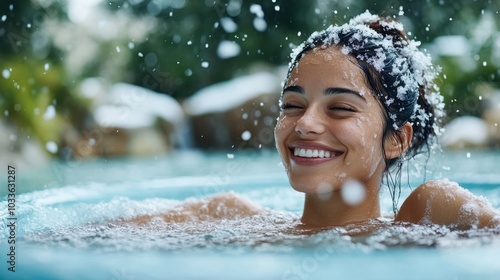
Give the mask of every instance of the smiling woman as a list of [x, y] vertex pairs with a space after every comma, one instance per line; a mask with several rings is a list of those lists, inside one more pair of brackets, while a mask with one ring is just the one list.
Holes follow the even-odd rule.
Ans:
[[[302, 223], [309, 225], [325, 225], [323, 219], [329, 220], [328, 224], [338, 225], [379, 217], [378, 189], [385, 166], [382, 153], [381, 137], [384, 121], [382, 109], [366, 84], [362, 70], [358, 67], [354, 58], [346, 55], [336, 48], [326, 48], [306, 53], [293, 69], [283, 92], [282, 111], [276, 130], [276, 142], [292, 186], [296, 190], [306, 193], [306, 203]], [[355, 179], [365, 186], [366, 197], [364, 202], [355, 207], [348, 207], [343, 210], [338, 207], [346, 206], [339, 192], [343, 183]]]
[[[404, 162], [421, 153], [429, 152], [433, 147], [440, 132], [439, 123], [443, 113], [442, 97], [433, 81], [437, 74], [429, 56], [418, 50], [419, 43], [407, 38], [400, 23], [365, 12], [342, 26], [331, 26], [323, 31], [315, 33], [294, 51], [280, 100], [281, 111], [275, 131], [276, 145], [291, 185], [294, 189], [305, 194], [304, 210], [298, 228], [315, 229], [356, 224], [376, 224], [381, 215], [380, 211], [379, 192], [384, 183], [388, 185], [393, 201], [395, 221], [428, 224], [435, 223], [459, 228], [500, 226], [500, 213], [487, 202], [469, 193], [456, 184], [445, 180], [424, 183], [411, 193], [398, 212], [396, 194], [401, 187], [401, 169]], [[184, 204], [161, 217], [167, 221], [183, 221], [186, 216], [207, 219], [236, 218], [265, 211], [237, 195], [231, 194], [220, 194], [204, 202]], [[232, 215], [219, 215], [229, 211]], [[150, 220], [140, 218], [135, 221]]]
[[[294, 52], [282, 95], [282, 110], [276, 129], [277, 146], [288, 175], [290, 183], [295, 190], [305, 193], [305, 204], [301, 223], [307, 227], [342, 226], [355, 223], [362, 223], [380, 217], [379, 192], [384, 176], [391, 191], [396, 221], [416, 223], [436, 223], [465, 228], [473, 226], [494, 226], [499, 224], [498, 211], [485, 202], [471, 195], [455, 184], [448, 181], [436, 181], [425, 183], [414, 191], [403, 204], [401, 210], [397, 212], [396, 192], [401, 183], [400, 173], [403, 162], [420, 153], [430, 150], [440, 132], [439, 123], [442, 114], [442, 99], [433, 81], [437, 73], [428, 56], [417, 49], [418, 43], [407, 38], [400, 23], [365, 12], [343, 26], [331, 26], [323, 31], [315, 33]], [[346, 193], [357, 194], [354, 199], [347, 197]]]

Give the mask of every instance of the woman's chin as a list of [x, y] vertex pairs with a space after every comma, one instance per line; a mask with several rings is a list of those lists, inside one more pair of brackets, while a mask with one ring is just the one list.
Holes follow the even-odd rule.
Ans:
[[337, 189], [331, 183], [311, 183], [311, 182], [307, 184], [303, 183], [290, 182], [290, 184], [295, 191], [300, 192], [307, 194], [313, 194], [322, 195], [331, 193]]

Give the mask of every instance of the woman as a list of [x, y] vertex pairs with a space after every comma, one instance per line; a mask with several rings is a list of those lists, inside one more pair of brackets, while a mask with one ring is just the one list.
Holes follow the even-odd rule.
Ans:
[[[321, 228], [366, 223], [380, 217], [379, 193], [384, 176], [391, 191], [395, 213], [397, 204], [395, 193], [400, 187], [400, 175], [402, 163], [420, 153], [429, 151], [440, 131], [438, 124], [443, 114], [442, 98], [433, 82], [437, 72], [430, 62], [430, 58], [417, 49], [418, 44], [407, 38], [400, 23], [365, 12], [342, 26], [331, 26], [324, 31], [315, 33], [294, 51], [280, 100], [281, 111], [275, 131], [276, 145], [292, 186], [295, 190], [305, 193], [305, 203], [300, 227], [305, 228]], [[460, 228], [500, 226], [500, 214], [491, 205], [455, 184], [446, 180], [427, 182], [415, 189], [404, 202], [395, 216], [395, 221], [414, 223], [435, 223]], [[220, 194], [206, 201], [199, 201], [185, 204], [162, 216], [165, 221], [181, 222], [188, 220], [235, 218], [258, 213], [262, 210], [257, 206], [235, 194]]]
[[[403, 161], [430, 149], [440, 131], [438, 126], [443, 107], [440, 96], [433, 82], [436, 73], [430, 62], [430, 58], [417, 49], [418, 44], [407, 39], [400, 23], [365, 12], [342, 26], [332, 26], [321, 32], [315, 33], [295, 51], [282, 94], [282, 109], [275, 132], [278, 150], [287, 171], [290, 183], [294, 189], [305, 193], [305, 202], [302, 223], [310, 227], [339, 226], [366, 221], [380, 216], [379, 191], [384, 175], [387, 183], [396, 182], [397, 186], [389, 184], [395, 208], [395, 190], [400, 187], [400, 178], [390, 177], [400, 172]], [[495, 226], [500, 224], [499, 213], [487, 203], [461, 188], [457, 184], [444, 180], [424, 183], [410, 194], [395, 217], [395, 221], [415, 223], [434, 223], [455, 226], [459, 228]], [[342, 196], [346, 188], [360, 189], [358, 197], [353, 201]]]

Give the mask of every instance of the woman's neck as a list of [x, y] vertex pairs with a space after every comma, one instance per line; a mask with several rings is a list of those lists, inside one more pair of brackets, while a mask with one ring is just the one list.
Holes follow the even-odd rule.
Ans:
[[367, 191], [364, 201], [357, 205], [350, 205], [345, 202], [341, 195], [340, 191], [334, 191], [328, 194], [324, 194], [320, 195], [316, 194], [306, 194], [303, 214], [301, 221], [305, 227], [312, 228], [321, 227], [342, 226], [353, 223], [357, 223], [380, 217], [380, 208], [378, 194], [378, 187], [372, 189], [377, 189], [377, 191]]

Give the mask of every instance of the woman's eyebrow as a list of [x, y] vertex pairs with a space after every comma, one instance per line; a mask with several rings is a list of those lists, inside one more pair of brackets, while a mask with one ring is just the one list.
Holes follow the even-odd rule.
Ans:
[[332, 87], [325, 89], [324, 94], [327, 95], [342, 94], [346, 93], [349, 94], [353, 94], [361, 98], [366, 101], [365, 97], [359, 92], [351, 89], [339, 87]]
[[[346, 94], [353, 94], [361, 98], [366, 101], [365, 97], [359, 92], [351, 89], [340, 87], [330, 87], [324, 90], [324, 95]], [[289, 86], [285, 88], [284, 87], [283, 94], [284, 94], [288, 92], [296, 92], [294, 93], [304, 94], [305, 92], [304, 88], [300, 87], [302, 86], [297, 86], [293, 85], [295, 86]]]
[[305, 92], [303, 88], [299, 86], [289, 86], [283, 89], [283, 94], [285, 94], [287, 92], [293, 92], [297, 93], [304, 94], [304, 92]]

